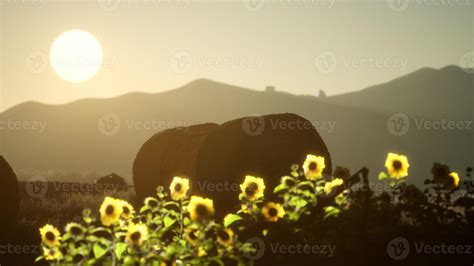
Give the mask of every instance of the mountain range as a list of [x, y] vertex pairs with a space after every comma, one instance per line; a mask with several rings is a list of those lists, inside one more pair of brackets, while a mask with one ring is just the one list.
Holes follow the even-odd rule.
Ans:
[[258, 91], [204, 79], [196, 80], [176, 89], [158, 93], [132, 93], [109, 99], [84, 99], [61, 105], [48, 105], [36, 102], [27, 102], [13, 107], [0, 114], [4, 126], [0, 131], [0, 154], [7, 158], [21, 179], [28, 179], [39, 174], [50, 180], [85, 181], [114, 172], [124, 177], [131, 183], [132, 163], [141, 145], [150, 137], [159, 131], [167, 128], [207, 122], [220, 123], [243, 116], [278, 113], [296, 113], [311, 121], [325, 141], [332, 156], [333, 165], [347, 166], [354, 172], [364, 166], [370, 167], [372, 178], [383, 170], [386, 153], [393, 152], [407, 155], [410, 161], [410, 174], [409, 181], [420, 184], [429, 175], [433, 161], [445, 163], [462, 174], [467, 166], [473, 166], [473, 106], [474, 73], [455, 66], [448, 66], [440, 69], [424, 68], [393, 80], [358, 91], [340, 95], [320, 97], [304, 95], [295, 95], [276, 90]]

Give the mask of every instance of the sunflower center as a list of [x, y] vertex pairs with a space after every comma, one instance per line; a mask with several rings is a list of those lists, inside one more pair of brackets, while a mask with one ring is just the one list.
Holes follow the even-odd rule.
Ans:
[[55, 239], [55, 235], [51, 232], [47, 232], [45, 235], [46, 239], [51, 240], [49, 241], [54, 241]]
[[317, 169], [317, 163], [315, 162], [311, 162], [308, 167], [309, 169], [309, 170], [313, 171]]
[[174, 190], [177, 192], [180, 192], [182, 188], [182, 185], [179, 183], [178, 183], [174, 186]]
[[133, 233], [132, 233], [130, 237], [132, 241], [136, 242], [137, 241], [140, 239], [141, 235], [141, 233], [137, 231]]
[[108, 205], [105, 211], [106, 214], [108, 215], [112, 215], [114, 212], [114, 207], [112, 205]]
[[400, 161], [396, 160], [395, 160], [392, 165], [394, 166], [392, 167], [396, 170], [400, 170], [402, 167], [402, 163]]
[[277, 216], [278, 212], [276, 209], [277, 208], [270, 208], [268, 212], [269, 216], [273, 217]]
[[201, 216], [206, 216], [208, 214], [208, 210], [206, 206], [201, 204], [197, 205], [196, 209], [196, 213], [200, 216], [203, 217]]
[[250, 196], [252, 196], [257, 192], [258, 186], [255, 182], [253, 182], [249, 184], [245, 189], [245, 193]]
[[224, 241], [226, 241], [230, 239], [230, 238], [229, 234], [225, 231], [220, 231], [219, 236], [220, 239]]

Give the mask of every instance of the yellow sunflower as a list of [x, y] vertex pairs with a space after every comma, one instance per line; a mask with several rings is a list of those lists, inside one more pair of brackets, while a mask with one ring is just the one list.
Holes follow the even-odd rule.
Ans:
[[174, 200], [180, 200], [186, 197], [186, 193], [187, 193], [190, 187], [189, 184], [189, 180], [186, 178], [178, 177], [174, 177], [172, 182], [170, 186], [171, 198]]
[[45, 260], [58, 260], [62, 259], [63, 255], [61, 252], [58, 247], [53, 247], [49, 248], [47, 247], [43, 247], [43, 254], [45, 258]]
[[197, 222], [195, 221], [200, 221], [209, 219], [214, 213], [215, 212], [213, 202], [213, 200], [196, 196], [192, 196], [189, 203], [188, 208], [188, 212], [189, 210], [191, 220]]
[[338, 178], [337, 178], [325, 183], [324, 190], [325, 194], [328, 195], [333, 191], [333, 189], [340, 186], [344, 183], [342, 179]]
[[396, 179], [400, 179], [407, 176], [408, 175], [408, 171], [409, 165], [407, 157], [403, 155], [393, 154], [395, 153], [389, 153], [386, 160], [385, 165], [388, 171], [389, 176]]
[[39, 229], [41, 237], [42, 240], [45, 245], [52, 247], [57, 246], [60, 244], [61, 236], [59, 230], [55, 227], [49, 224], [46, 224], [46, 225]]
[[458, 173], [454, 172], [451, 172], [449, 175], [450, 179], [451, 177], [451, 181], [450, 183], [452, 188], [456, 188], [459, 187], [460, 178], [459, 177]]
[[189, 227], [188, 227], [184, 229], [184, 236], [187, 241], [193, 246], [195, 246], [198, 244], [199, 240], [199, 230], [195, 228]]
[[275, 222], [277, 221], [285, 215], [285, 212], [281, 204], [276, 203], [272, 202], [268, 202], [262, 209], [262, 213], [266, 221]]
[[152, 208], [152, 209], [157, 207], [158, 205], [159, 204], [157, 199], [152, 197], [146, 197], [144, 201], [145, 205], [146, 205], [151, 208]]
[[100, 208], [101, 220], [103, 225], [108, 226], [109, 226], [116, 223], [119, 219], [123, 211], [122, 205], [120, 201], [120, 200], [115, 199], [110, 197], [106, 197], [103, 202]]
[[126, 242], [131, 246], [141, 246], [143, 242], [147, 240], [148, 238], [148, 230], [145, 224], [130, 224], [128, 227], [126, 237]]
[[234, 236], [234, 232], [229, 228], [225, 228], [220, 230], [217, 232], [217, 241], [221, 244], [225, 246], [229, 246], [232, 245]]
[[122, 207], [122, 217], [126, 219], [130, 219], [134, 217], [135, 211], [133, 206], [128, 202], [124, 200], [119, 200], [120, 203]]
[[68, 223], [65, 228], [65, 231], [70, 234], [70, 235], [74, 237], [78, 237], [82, 235], [84, 233], [84, 229], [80, 224], [76, 223]]
[[243, 196], [249, 200], [255, 200], [260, 198], [264, 196], [264, 192], [265, 188], [264, 180], [261, 178], [248, 175], [247, 174], [244, 181], [240, 186], [242, 193]]
[[316, 180], [320, 178], [322, 178], [322, 173], [326, 166], [325, 165], [325, 161], [324, 157], [320, 156], [317, 156], [309, 154], [310, 155], [307, 155], [306, 159], [303, 164], [303, 168], [306, 179], [311, 180]]

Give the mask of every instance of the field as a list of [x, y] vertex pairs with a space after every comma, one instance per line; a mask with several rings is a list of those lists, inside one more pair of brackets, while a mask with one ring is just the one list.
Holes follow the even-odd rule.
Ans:
[[[87, 193], [50, 191], [40, 198], [31, 198], [31, 189], [22, 190], [22, 200], [18, 223], [10, 230], [7, 243], [3, 246], [2, 265], [29, 265], [41, 254], [39, 228], [46, 224], [50, 224], [62, 230], [70, 222], [83, 223], [90, 214], [83, 215], [84, 208], [92, 210], [91, 217], [99, 217], [99, 209], [106, 196], [124, 200], [132, 204], [137, 213], [137, 219], [151, 228], [154, 223], [158, 223], [158, 229], [150, 235], [149, 241], [154, 241], [165, 250], [148, 253], [151, 246], [136, 247], [122, 250], [133, 262], [133, 258], [149, 258], [147, 266], [164, 259], [167, 263], [179, 258], [186, 259], [188, 264], [225, 264], [288, 265], [294, 263], [305, 265], [316, 263], [326, 265], [354, 265], [378, 265], [381, 261], [390, 266], [401, 262], [405, 265], [460, 263], [472, 262], [474, 211], [473, 207], [474, 195], [471, 169], [461, 176], [460, 184], [453, 187], [449, 180], [435, 172], [433, 179], [426, 182], [426, 191], [405, 183], [403, 179], [393, 179], [383, 174], [379, 175], [380, 182], [368, 181], [368, 169], [364, 168], [350, 176], [346, 176], [343, 183], [325, 180], [306, 181], [304, 173], [294, 169], [291, 175], [282, 179], [281, 183], [266, 200], [262, 198], [248, 199], [243, 193], [241, 198], [243, 206], [241, 210], [229, 210], [230, 219], [224, 219], [224, 225], [238, 234], [231, 246], [223, 248], [217, 234], [217, 242], [208, 236], [202, 238], [200, 245], [194, 246], [180, 241], [181, 236], [186, 239], [186, 230], [191, 227], [189, 216], [194, 222], [192, 206], [185, 194], [178, 201], [170, 200], [168, 192], [160, 190], [155, 198], [157, 205], [136, 201], [133, 189], [118, 191], [102, 191], [86, 184], [70, 184], [66, 187], [88, 187]], [[107, 236], [103, 239], [96, 238], [82, 247], [89, 249], [94, 246], [95, 259], [88, 260], [83, 259], [81, 263], [99, 264], [121, 258], [107, 251]], [[97, 222], [86, 222], [89, 231], [105, 230], [122, 231], [119, 227], [103, 227]], [[199, 230], [207, 232], [221, 228], [217, 219], [215, 223], [203, 223]], [[269, 199], [276, 203], [274, 209], [284, 208], [284, 214], [272, 216], [268, 210]], [[95, 248], [98, 243], [104, 243], [104, 253], [97, 255]], [[244, 184], [251, 182], [264, 183], [263, 179], [246, 177]], [[337, 168], [335, 174], [343, 176], [348, 174], [345, 169]], [[123, 258], [119, 264], [134, 264], [139, 262], [128, 263]], [[201, 254], [201, 248], [206, 248], [206, 253]], [[21, 183], [26, 189], [28, 184]], [[181, 207], [188, 205], [187, 210]]]

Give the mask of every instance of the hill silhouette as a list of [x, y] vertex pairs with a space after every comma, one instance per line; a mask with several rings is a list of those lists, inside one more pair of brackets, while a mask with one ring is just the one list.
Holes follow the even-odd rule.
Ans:
[[[384, 84], [377, 85], [358, 92], [321, 98], [309, 96], [299, 96], [277, 91], [273, 92], [258, 91], [204, 79], [196, 80], [176, 89], [159, 93], [131, 93], [110, 99], [85, 99], [62, 105], [49, 105], [33, 102], [20, 104], [0, 114], [0, 121], [26, 121], [32, 123], [36, 121], [45, 125], [43, 130], [10, 129], [0, 131], [0, 153], [7, 157], [21, 179], [27, 179], [38, 172], [50, 179], [66, 179], [70, 181], [88, 181], [81, 176], [101, 176], [114, 171], [131, 182], [132, 163], [141, 145], [155, 133], [168, 128], [209, 122], [218, 123], [254, 114], [293, 113], [300, 115], [312, 122], [326, 143], [333, 158], [333, 165], [347, 166], [355, 171], [363, 166], [370, 167], [373, 177], [382, 169], [386, 153], [390, 151], [406, 154], [410, 158], [412, 182], [419, 183], [427, 176], [416, 175], [426, 173], [434, 161], [450, 164], [452, 169], [462, 172], [467, 165], [472, 165], [473, 152], [471, 148], [473, 131], [465, 129], [432, 130], [417, 127], [418, 120], [449, 119], [459, 121], [472, 120], [472, 107], [466, 102], [472, 102], [473, 76], [456, 67], [450, 66], [439, 70], [423, 69]], [[396, 136], [387, 129], [387, 122], [391, 115], [398, 112], [406, 113], [410, 120], [409, 130], [403, 136]]]
[[424, 68], [386, 83], [372, 86], [363, 90], [335, 96], [327, 98], [327, 102], [348, 106], [364, 108], [371, 110], [391, 113], [402, 112], [417, 116], [421, 116], [429, 118], [441, 118], [457, 120], [462, 119], [472, 120], [473, 116], [472, 109], [472, 103], [474, 99], [474, 75], [469, 73], [457, 66], [447, 66], [438, 70], [431, 68]]

